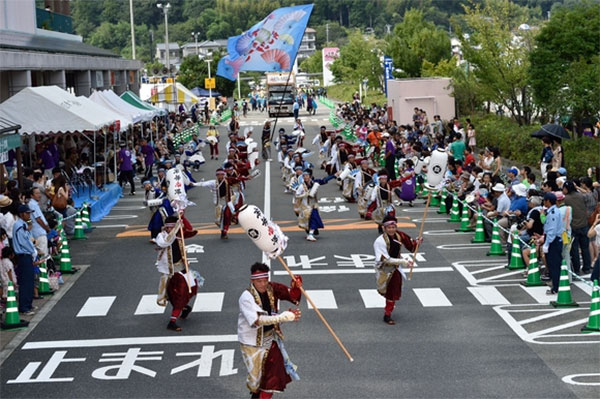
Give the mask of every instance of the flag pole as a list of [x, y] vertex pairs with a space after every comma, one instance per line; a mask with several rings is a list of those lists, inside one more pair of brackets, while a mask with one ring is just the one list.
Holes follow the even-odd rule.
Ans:
[[[423, 217], [421, 223], [418, 239], [422, 238], [425, 222], [430, 204], [430, 203], [432, 196], [431, 192], [429, 192], [428, 195], [425, 208]], [[413, 262], [411, 265], [408, 280], [412, 279], [413, 270], [414, 266], [414, 262], [416, 261], [416, 257], [419, 247], [420, 243], [418, 241], [413, 252]]]
[[[294, 57], [294, 58], [290, 64], [290, 68], [284, 89], [284, 93], [281, 98], [279, 105], [279, 110], [281, 110], [281, 106], [283, 102], [284, 97], [287, 90], [293, 69], [297, 58], [298, 52], [299, 51], [297, 51]], [[271, 142], [273, 141], [273, 137], [275, 133], [278, 120], [279, 116], [279, 111], [276, 116], [271, 134]], [[305, 33], [308, 26], [308, 20], [302, 36], [303, 37]], [[294, 103], [296, 101], [295, 97], [294, 99]], [[267, 100], [267, 107], [268, 105], [268, 98]]]
[[[350, 361], [353, 362], [354, 360], [351, 355], [341, 341], [329, 324], [319, 310], [310, 297], [306, 292], [300, 284], [299, 288], [322, 322], [328, 330], [333, 337], [336, 342]], [[296, 282], [296, 278], [285, 262], [280, 255], [278, 259], [283, 266], [291, 277], [294, 282]]]
[[238, 94], [238, 99], [241, 100], [241, 90], [240, 77], [240, 73], [238, 72], [237, 84]]

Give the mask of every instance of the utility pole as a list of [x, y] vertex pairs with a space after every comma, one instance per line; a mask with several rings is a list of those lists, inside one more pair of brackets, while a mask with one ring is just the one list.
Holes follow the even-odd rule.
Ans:
[[133, 0], [129, 0], [130, 10], [130, 18], [131, 32], [132, 52], [132, 59], [136, 60], [136, 55], [135, 36], [134, 21], [133, 4]]
[[154, 42], [154, 34], [153, 30], [151, 30], [149, 31], [150, 37], [150, 54], [151, 62], [154, 62], [155, 57], [154, 56], [154, 46], [153, 48]]
[[191, 33], [195, 40], [195, 43], [196, 55], [199, 56], [198, 41], [198, 35], [201, 33], [197, 32], [193, 32]]
[[165, 41], [166, 61], [166, 65], [168, 72], [169, 77], [170, 75], [170, 49], [168, 31], [168, 11], [171, 7], [170, 3], [165, 4], [164, 7], [162, 3], [158, 3], [157, 6], [158, 8], [163, 10], [165, 23]]
[[326, 27], [326, 44], [330, 43], [329, 42], [329, 25], [327, 22]]
[[[209, 81], [211, 78], [211, 65], [212, 59], [208, 59], [204, 61], [208, 63], [208, 75]], [[209, 88], [209, 103], [212, 96], [212, 89], [210, 85]]]

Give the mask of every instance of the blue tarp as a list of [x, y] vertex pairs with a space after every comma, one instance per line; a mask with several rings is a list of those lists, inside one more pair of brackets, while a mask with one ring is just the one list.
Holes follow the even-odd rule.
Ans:
[[[196, 87], [190, 90], [195, 95], [199, 97], [209, 97], [209, 90], [203, 89], [199, 87]], [[212, 97], [219, 97], [222, 95], [217, 91], [213, 90], [212, 93]]]
[[90, 220], [93, 222], [98, 222], [108, 214], [112, 208], [118, 201], [122, 193], [122, 188], [116, 183], [104, 185], [104, 191], [94, 188], [92, 192], [86, 190], [82, 190], [72, 196], [73, 197], [75, 208], [80, 208], [84, 202], [86, 202], [91, 205], [91, 211]]

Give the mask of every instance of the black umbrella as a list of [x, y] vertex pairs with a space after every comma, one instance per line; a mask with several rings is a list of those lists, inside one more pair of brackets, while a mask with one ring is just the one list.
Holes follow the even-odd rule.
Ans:
[[541, 127], [541, 129], [531, 134], [531, 138], [532, 137], [540, 138], [549, 136], [561, 139], [569, 139], [571, 138], [569, 134], [566, 129], [561, 126], [557, 124], [546, 124]]

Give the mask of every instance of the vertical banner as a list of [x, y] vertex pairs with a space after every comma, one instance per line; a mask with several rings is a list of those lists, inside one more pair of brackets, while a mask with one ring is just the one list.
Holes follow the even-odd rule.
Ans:
[[340, 48], [323, 48], [322, 52], [323, 66], [323, 86], [326, 87], [331, 85], [334, 81], [334, 77], [331, 71], [331, 66], [336, 59], [339, 58], [340, 52]]
[[385, 90], [386, 97], [388, 93], [387, 85], [387, 81], [390, 79], [394, 79], [393, 75], [393, 71], [394, 67], [392, 58], [388, 56], [384, 56], [384, 72]]

